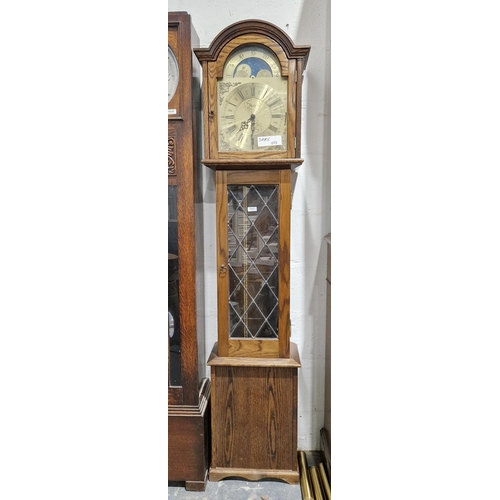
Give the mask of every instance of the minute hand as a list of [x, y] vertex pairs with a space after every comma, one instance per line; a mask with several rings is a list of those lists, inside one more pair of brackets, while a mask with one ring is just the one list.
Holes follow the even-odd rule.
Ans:
[[250, 117], [251, 125], [251, 145], [253, 151], [254, 149], [254, 140], [255, 122], [255, 116], [253, 113]]

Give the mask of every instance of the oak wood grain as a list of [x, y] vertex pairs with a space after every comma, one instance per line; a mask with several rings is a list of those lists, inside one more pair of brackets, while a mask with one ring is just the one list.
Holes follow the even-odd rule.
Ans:
[[206, 378], [200, 387], [199, 396], [199, 404], [191, 406], [181, 405], [169, 405], [168, 412], [168, 480], [173, 481], [193, 481], [192, 488], [199, 489], [205, 482], [209, 463], [210, 437], [210, 383]]
[[208, 360], [208, 366], [250, 366], [273, 367], [278, 368], [282, 367], [287, 368], [299, 368], [301, 364], [297, 346], [294, 342], [290, 342], [290, 358], [267, 358], [243, 357], [221, 356], [218, 347], [218, 343], [216, 342], [213, 347]]
[[229, 339], [229, 347], [227, 355], [229, 356], [244, 357], [251, 357], [274, 358], [279, 357], [279, 339]]
[[291, 484], [299, 484], [299, 473], [296, 471], [276, 470], [242, 469], [215, 467], [211, 467], [209, 475], [211, 481], [217, 481], [229, 477], [237, 477], [246, 479], [252, 481], [258, 481], [264, 479], [279, 479]]
[[[290, 335], [290, 249], [289, 245], [290, 237], [291, 196], [290, 175], [290, 169], [278, 170], [248, 170], [232, 171], [220, 170], [216, 171], [216, 201], [217, 235], [218, 248], [217, 259], [218, 327], [218, 339], [221, 356], [289, 357], [290, 353], [289, 339]], [[278, 216], [279, 220], [278, 232], [279, 236], [278, 247], [278, 343], [273, 339], [257, 339], [245, 340], [230, 338], [229, 325], [229, 270], [227, 195], [228, 185], [258, 185], [267, 184], [278, 186], [279, 200]]]
[[292, 158], [270, 158], [265, 155], [259, 156], [261, 157], [251, 159], [231, 158], [203, 159], [201, 163], [214, 170], [264, 170], [290, 168], [294, 169], [302, 164], [304, 160], [300, 158], [290, 159]]
[[224, 45], [230, 40], [242, 35], [248, 34], [261, 35], [271, 38], [283, 48], [288, 58], [303, 58], [305, 65], [309, 54], [310, 46], [300, 45], [295, 45], [289, 36], [285, 32], [275, 25], [263, 20], [250, 19], [250, 20], [239, 21], [223, 29], [214, 39], [208, 48], [199, 48], [194, 50], [200, 61], [215, 61]]
[[290, 337], [291, 333], [290, 320], [290, 231], [291, 201], [290, 170], [280, 170], [280, 188], [279, 193], [280, 201], [279, 224], [279, 287], [278, 292], [279, 314], [278, 319], [279, 329], [279, 357], [289, 357], [290, 353]]
[[229, 351], [229, 277], [227, 222], [227, 172], [223, 171], [217, 171], [216, 176], [216, 191], [217, 233], [218, 249], [217, 272], [218, 316], [218, 339], [221, 352], [227, 355]]
[[297, 447], [296, 436], [297, 414], [297, 368], [265, 366], [226, 366], [212, 365], [212, 383], [215, 387], [216, 396], [212, 400], [212, 466], [210, 474], [220, 468], [233, 470], [233, 475], [245, 469], [247, 473], [261, 474], [265, 477], [270, 477], [266, 471], [297, 471]]
[[297, 157], [295, 145], [298, 137], [301, 133], [300, 122], [297, 121], [297, 103], [301, 102], [300, 96], [297, 96], [296, 69], [296, 61], [292, 58], [289, 62], [289, 69], [291, 77], [288, 80], [288, 90], [287, 113], [287, 151], [290, 152], [289, 157]]
[[[222, 159], [236, 162], [241, 159], [253, 160], [252, 167], [259, 168], [259, 161], [267, 161], [271, 159], [277, 159], [288, 160], [297, 158], [299, 149], [295, 146], [300, 143], [300, 110], [302, 99], [302, 87], [301, 82], [309, 53], [311, 47], [295, 45], [287, 34], [277, 26], [262, 20], [247, 20], [235, 23], [222, 31], [216, 36], [208, 48], [198, 48], [194, 51], [202, 65], [204, 76], [204, 102], [205, 150], [206, 160], [217, 160]], [[247, 44], [263, 45], [273, 52], [280, 62], [282, 76], [288, 79], [287, 120], [287, 134], [286, 149], [282, 151], [265, 151], [227, 152], [219, 151], [218, 136], [218, 110], [217, 97], [218, 93], [217, 82], [222, 78], [223, 68], [228, 56], [236, 49]], [[224, 168], [225, 163], [213, 163], [212, 167]], [[204, 160], [205, 165], [210, 165]]]
[[202, 167], [199, 160], [198, 144], [201, 119], [199, 77], [199, 64], [192, 55], [191, 47], [200, 43], [189, 16], [186, 12], [169, 12], [169, 23], [168, 42], [177, 59], [180, 79], [177, 89], [169, 104], [169, 109], [176, 111], [168, 116], [168, 135], [175, 140], [168, 159], [175, 164], [175, 168], [169, 168], [169, 185], [177, 185], [178, 266], [179, 282], [180, 366], [180, 387], [168, 386], [169, 462], [169, 481], [188, 481], [188, 487], [201, 488], [206, 478], [208, 466], [209, 434], [209, 406], [210, 382], [204, 377], [204, 339], [203, 322], [198, 320], [203, 303], [199, 300], [204, 296], [202, 273], [196, 273], [198, 263], [203, 260], [201, 227], [200, 194], [201, 186], [199, 180]]

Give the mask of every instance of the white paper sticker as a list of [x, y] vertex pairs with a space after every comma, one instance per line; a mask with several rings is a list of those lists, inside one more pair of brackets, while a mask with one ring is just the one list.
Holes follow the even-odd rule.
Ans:
[[172, 115], [177, 114], [177, 110], [175, 109], [168, 109], [168, 115]]
[[258, 208], [254, 206], [250, 207], [248, 207], [248, 212], [257, 212]]
[[266, 136], [262, 137], [258, 137], [258, 146], [260, 147], [273, 146], [281, 146], [282, 144], [282, 136]]

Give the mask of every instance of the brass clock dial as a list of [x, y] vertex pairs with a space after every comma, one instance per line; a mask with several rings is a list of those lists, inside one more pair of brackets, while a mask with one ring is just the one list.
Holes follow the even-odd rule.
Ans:
[[178, 85], [179, 79], [179, 68], [177, 60], [173, 52], [169, 46], [168, 51], [168, 102], [170, 102], [176, 91]]
[[284, 149], [286, 145], [286, 101], [283, 96], [286, 91], [286, 82], [272, 85], [264, 82], [243, 82], [238, 83], [233, 89], [228, 91], [223, 97], [219, 108], [220, 140], [220, 149], [227, 151], [253, 151], [273, 149], [277, 150]]
[[254, 151], [285, 150], [287, 133], [287, 79], [282, 77], [279, 60], [269, 49], [258, 45], [248, 45], [235, 50], [228, 58], [224, 67], [223, 77], [218, 83], [218, 105], [219, 151]]

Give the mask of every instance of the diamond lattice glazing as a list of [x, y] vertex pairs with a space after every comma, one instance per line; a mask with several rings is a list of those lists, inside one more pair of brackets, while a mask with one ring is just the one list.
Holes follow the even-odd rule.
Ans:
[[229, 280], [229, 329], [231, 338], [278, 338], [278, 219], [278, 185], [228, 185], [228, 228]]

